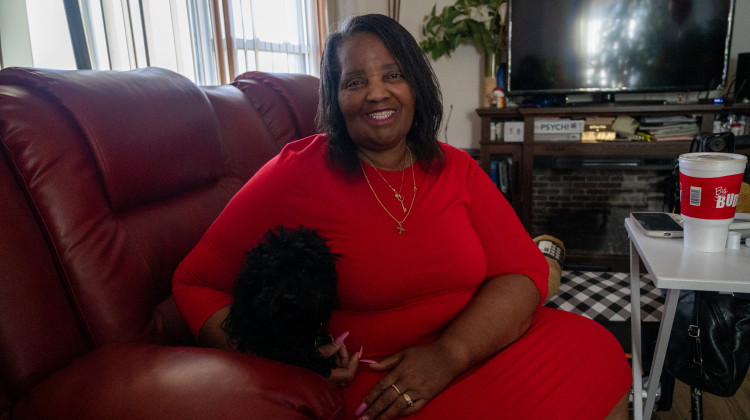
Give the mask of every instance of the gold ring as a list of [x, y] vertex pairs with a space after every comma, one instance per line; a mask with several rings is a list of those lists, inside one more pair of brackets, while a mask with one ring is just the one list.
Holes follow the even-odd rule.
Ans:
[[401, 393], [399, 389], [397, 388], [395, 384], [392, 384], [391, 386], [400, 396], [401, 394]]
[[408, 394], [409, 393], [404, 393], [402, 394], [407, 403], [407, 407], [412, 407], [414, 403]]

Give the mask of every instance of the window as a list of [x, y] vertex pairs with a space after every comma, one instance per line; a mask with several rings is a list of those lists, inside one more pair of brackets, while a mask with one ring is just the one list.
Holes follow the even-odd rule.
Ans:
[[[237, 75], [249, 70], [302, 73], [317, 75], [321, 41], [326, 27], [324, 20], [324, 0], [66, 0], [67, 21], [62, 7], [50, 14], [50, 0], [26, 2], [34, 56], [34, 66], [53, 68], [74, 68], [77, 61], [79, 68], [89, 66], [95, 69], [125, 70], [149, 66], [164, 67], [180, 73], [202, 85], [222, 84], [230, 82]], [[62, 32], [69, 30], [71, 34], [82, 33], [82, 37], [50, 32], [52, 27], [41, 19], [55, 15], [57, 21], [67, 25]], [[54, 38], [68, 43], [67, 49], [51, 48]], [[70, 18], [70, 9], [80, 13], [80, 20]], [[85, 54], [85, 60], [73, 59], [72, 54]], [[71, 50], [69, 40], [74, 39]]]
[[235, 65], [239, 72], [258, 69], [266, 71], [317, 74], [317, 58], [319, 54], [316, 43], [317, 39], [315, 32], [308, 29], [306, 22], [311, 22], [310, 16], [316, 13], [312, 3], [301, 0], [260, 1], [256, 0], [232, 0], [232, 31], [234, 35]]

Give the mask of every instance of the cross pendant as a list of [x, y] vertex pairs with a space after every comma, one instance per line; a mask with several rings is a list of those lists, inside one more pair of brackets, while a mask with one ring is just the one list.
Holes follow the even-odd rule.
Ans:
[[397, 227], [396, 227], [399, 232], [399, 234], [402, 234], [406, 229], [402, 227], [403, 226], [399, 223]]

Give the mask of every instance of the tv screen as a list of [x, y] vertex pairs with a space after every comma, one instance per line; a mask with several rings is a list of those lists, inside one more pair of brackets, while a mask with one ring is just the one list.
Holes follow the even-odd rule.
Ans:
[[701, 91], [725, 86], [735, 0], [511, 0], [509, 10], [508, 92], [513, 95], [588, 93]]

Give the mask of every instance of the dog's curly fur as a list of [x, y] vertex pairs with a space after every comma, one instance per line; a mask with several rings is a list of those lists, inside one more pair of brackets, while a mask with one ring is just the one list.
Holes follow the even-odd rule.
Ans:
[[318, 235], [315, 230], [303, 227], [287, 230], [280, 225], [266, 233], [265, 240], [248, 252], [244, 263], [236, 279], [234, 298], [229, 314], [222, 326], [239, 351], [247, 352], [271, 359], [311, 369], [327, 377], [334, 366], [334, 357], [323, 358], [316, 347], [331, 341], [327, 331], [330, 315], [336, 303], [337, 274], [335, 264], [338, 255], [331, 252], [326, 239]]

